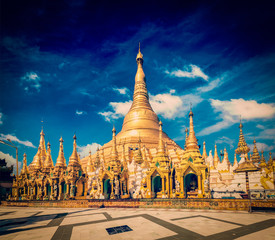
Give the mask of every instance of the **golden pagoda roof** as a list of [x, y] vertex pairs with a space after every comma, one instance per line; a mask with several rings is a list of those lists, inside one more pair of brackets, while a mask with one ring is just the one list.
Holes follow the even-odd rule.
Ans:
[[250, 149], [247, 145], [245, 140], [244, 137], [242, 129], [243, 127], [243, 125], [240, 121], [239, 129], [240, 127], [240, 132], [238, 146], [236, 150], [234, 151], [238, 154], [247, 154], [250, 150]]
[[239, 166], [233, 171], [237, 173], [246, 172], [250, 172], [257, 171], [261, 168], [259, 168], [256, 166], [250, 161], [249, 162], [247, 158], [245, 158], [245, 161], [243, 163], [239, 164]]
[[262, 168], [266, 167], [266, 161], [264, 157], [264, 151], [262, 150], [261, 152], [262, 154], [259, 166]]
[[252, 159], [253, 163], [259, 163], [260, 159], [260, 155], [257, 148], [256, 144], [256, 140], [254, 138], [253, 144], [254, 142], [253, 154], [252, 155]]
[[41, 151], [39, 146], [38, 149], [38, 150], [36, 154], [33, 159], [33, 162], [32, 162], [30, 167], [33, 169], [34, 169], [38, 170], [42, 168], [41, 157], [40, 159]]
[[63, 143], [64, 142], [62, 136], [59, 141], [60, 142], [60, 146], [59, 150], [58, 159], [57, 157], [55, 168], [66, 168], [66, 161], [64, 156]]
[[51, 148], [50, 148], [51, 146], [49, 142], [48, 142], [47, 146], [48, 146], [46, 159], [44, 165], [44, 169], [50, 169], [54, 167], [53, 162], [51, 155]]
[[205, 159], [208, 157], [206, 149], [206, 144], [204, 140], [203, 145], [203, 152], [202, 157]]
[[74, 139], [73, 146], [73, 151], [71, 157], [70, 155], [68, 166], [76, 167], [80, 167], [79, 161], [79, 157], [77, 152], [76, 135], [74, 135], [73, 138]]

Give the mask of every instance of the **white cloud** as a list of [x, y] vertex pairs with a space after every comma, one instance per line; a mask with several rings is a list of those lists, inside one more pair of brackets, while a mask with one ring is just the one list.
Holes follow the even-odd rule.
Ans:
[[0, 125], [4, 124], [3, 123], [3, 113], [0, 112]]
[[26, 76], [21, 77], [22, 82], [24, 82], [24, 83], [29, 85], [23, 89], [26, 91], [30, 90], [29, 89], [29, 87], [35, 88], [39, 93], [41, 85], [40, 83], [40, 79], [41, 80], [39, 76], [38, 77], [37, 73], [33, 72], [28, 72], [24, 75]]
[[234, 140], [231, 139], [225, 136], [222, 137], [218, 138], [215, 142], [216, 144], [220, 144], [225, 143], [229, 145], [231, 150], [232, 148], [233, 150], [234, 146], [233, 143], [234, 145]]
[[183, 70], [177, 70], [170, 72], [167, 70], [164, 72], [170, 76], [181, 77], [191, 78], [195, 78], [199, 77], [205, 80], [206, 81], [208, 81], [208, 77], [209, 78], [198, 66], [190, 64], [189, 66], [185, 66], [184, 68], [184, 72]]
[[78, 153], [80, 154], [81, 158], [88, 156], [90, 151], [91, 151], [91, 154], [94, 154], [99, 146], [100, 149], [101, 145], [97, 143], [91, 143], [93, 144], [88, 144], [85, 146], [77, 146]]
[[16, 142], [25, 146], [29, 147], [36, 148], [30, 141], [23, 141], [19, 140], [16, 136], [9, 134], [2, 134], [1, 132], [0, 136], [0, 140], [7, 141], [5, 140], [9, 139], [13, 142]]
[[84, 115], [88, 113], [84, 111], [82, 111], [76, 110], [76, 115]]
[[[7, 163], [8, 168], [9, 167], [13, 165], [14, 169], [13, 167], [13, 173], [16, 174], [16, 159], [12, 156], [9, 154], [3, 153], [1, 150], [0, 153], [0, 157], [1, 159], [5, 159]], [[18, 163], [19, 168], [19, 172], [20, 174], [21, 164], [22, 164], [20, 160]]]
[[260, 129], [264, 129], [266, 127], [262, 126], [264, 125], [258, 124], [255, 126]]
[[247, 101], [241, 98], [239, 99], [232, 99], [229, 101], [222, 101], [218, 100], [210, 99], [210, 103], [213, 108], [215, 112], [220, 112], [219, 118], [223, 120], [219, 122], [202, 130], [198, 135], [207, 135], [229, 127], [230, 126], [239, 121], [240, 117], [245, 120], [264, 119], [272, 118], [275, 114], [275, 108], [274, 104], [257, 103], [255, 100], [249, 100]]
[[114, 111], [100, 112], [98, 114], [103, 116], [104, 117], [106, 121], [110, 122], [111, 120], [120, 118], [126, 115], [130, 108], [132, 103], [132, 101], [128, 101], [124, 102], [110, 102], [109, 105], [112, 109]]
[[164, 118], [169, 119], [173, 119], [178, 115], [180, 111], [183, 107], [183, 102], [181, 97], [169, 94], [171, 93], [166, 93], [164, 94], [158, 94], [154, 96], [151, 95], [150, 97], [151, 101], [150, 102], [152, 106], [152, 107], [156, 113], [162, 115]]
[[128, 95], [129, 93], [129, 89], [125, 87], [121, 88], [113, 88], [113, 90], [118, 92], [119, 94], [124, 95]]
[[232, 118], [235, 117], [239, 118], [241, 116], [242, 119], [246, 119], [248, 120], [252, 119], [267, 118], [272, 118], [275, 114], [275, 104], [258, 103], [254, 100], [249, 100], [247, 101], [241, 98], [239, 99], [232, 99], [229, 101], [222, 101], [218, 100], [210, 99], [211, 105], [215, 110], [217, 112], [221, 112], [225, 115]]
[[[257, 142], [256, 145], [259, 152], [261, 152], [263, 150], [264, 152], [268, 152], [274, 150], [275, 148], [275, 146], [273, 145], [270, 146], [264, 143]], [[254, 145], [255, 144], [251, 144], [247, 145], [249, 146], [251, 152], [253, 151]]]
[[221, 85], [221, 79], [218, 78], [208, 83], [206, 86], [200, 87], [197, 88], [197, 91], [202, 93], [211, 91], [212, 90]]

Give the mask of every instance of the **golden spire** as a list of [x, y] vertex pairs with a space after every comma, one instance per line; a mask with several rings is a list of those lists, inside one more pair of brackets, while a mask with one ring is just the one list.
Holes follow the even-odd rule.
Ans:
[[49, 169], [53, 168], [53, 163], [51, 155], [51, 148], [50, 148], [51, 146], [49, 142], [48, 142], [47, 146], [48, 146], [47, 150], [47, 154], [46, 159], [44, 165], [44, 169], [50, 170]]
[[164, 155], [165, 151], [164, 145], [163, 141], [162, 136], [163, 131], [162, 130], [162, 125], [163, 127], [162, 121], [159, 121], [159, 140], [158, 153], [163, 153]]
[[217, 151], [217, 147], [215, 143], [214, 160], [213, 158], [214, 162], [214, 168], [217, 168], [218, 163], [220, 163], [220, 161]]
[[66, 161], [64, 156], [63, 143], [64, 142], [62, 136], [59, 141], [60, 143], [59, 153], [58, 158], [57, 158], [55, 167], [66, 168]]
[[234, 155], [234, 161], [233, 166], [238, 165], [238, 163], [236, 153]]
[[228, 158], [228, 153], [225, 147], [224, 150], [224, 158], [222, 162], [225, 162], [228, 168], [228, 171], [230, 169], [230, 165], [231, 165]]
[[252, 159], [253, 163], [259, 163], [260, 159], [260, 155], [257, 148], [256, 144], [256, 140], [254, 138], [253, 144], [254, 142], [253, 154], [252, 155]]
[[188, 128], [186, 128], [185, 131], [186, 135], [185, 136], [185, 144], [184, 148], [186, 149], [188, 140]]
[[112, 133], [112, 145], [111, 156], [112, 160], [115, 160], [115, 162], [118, 158], [118, 156], [116, 144], [116, 131], [115, 126], [113, 126]]
[[36, 154], [33, 159], [33, 161], [31, 165], [31, 168], [33, 168], [37, 170], [40, 170], [42, 167], [41, 160], [40, 155], [41, 157], [41, 151], [39, 146], [38, 149], [38, 150]]
[[267, 165], [269, 166], [269, 167], [273, 165], [272, 153], [270, 151], [269, 156], [269, 160]]
[[43, 131], [43, 126], [42, 129], [40, 133], [40, 141], [39, 145], [40, 149], [40, 157], [42, 166], [43, 166], [46, 159], [47, 153], [45, 143], [45, 135]]
[[234, 151], [238, 154], [243, 154], [247, 155], [247, 154], [250, 150], [250, 149], [247, 145], [245, 141], [242, 129], [243, 127], [243, 125], [240, 120], [240, 124], [239, 126], [240, 130], [239, 141], [237, 149]]
[[158, 130], [158, 118], [151, 106], [149, 102], [149, 98], [146, 83], [145, 75], [143, 69], [143, 56], [141, 53], [139, 47], [139, 51], [136, 58], [137, 64], [137, 70], [135, 78], [135, 84], [133, 98], [133, 102], [131, 107], [129, 111], [125, 117], [124, 120], [121, 132], [131, 131], [135, 131], [135, 135], [137, 135], [136, 129], [141, 129], [139, 130], [144, 131], [147, 129], [151, 129]]
[[166, 154], [162, 137], [163, 132], [162, 129], [162, 125], [163, 125], [161, 121], [159, 123], [159, 144], [157, 154], [153, 161], [153, 164], [159, 164], [160, 168], [164, 168], [168, 167], [169, 163], [169, 159], [167, 155]]
[[99, 147], [97, 147], [97, 151], [96, 155], [95, 162], [94, 161], [95, 168], [98, 168], [100, 164], [100, 160], [99, 151]]
[[208, 156], [206, 150], [206, 145], [204, 140], [203, 145], [203, 154], [202, 156], [205, 160]]
[[79, 161], [79, 157], [77, 152], [76, 135], [74, 135], [73, 138], [74, 139], [73, 146], [73, 151], [71, 157], [70, 155], [68, 166], [75, 166], [80, 167]]
[[21, 171], [21, 175], [24, 174], [28, 174], [29, 173], [27, 165], [27, 162], [26, 155], [27, 157], [26, 153], [24, 153], [23, 158], [23, 166]]
[[186, 148], [189, 150], [192, 149], [192, 150], [195, 149], [199, 149], [199, 147], [197, 143], [197, 139], [195, 135], [194, 129], [193, 118], [193, 114], [192, 109], [190, 109], [189, 118], [189, 134]]
[[262, 168], [266, 167], [266, 161], [264, 157], [264, 151], [262, 150], [261, 152], [262, 154], [259, 166]]

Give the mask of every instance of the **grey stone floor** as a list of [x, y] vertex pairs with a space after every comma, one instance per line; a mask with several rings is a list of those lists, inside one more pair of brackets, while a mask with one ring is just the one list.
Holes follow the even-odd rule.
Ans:
[[165, 209], [87, 209], [41, 208], [8, 208], [0, 207], [0, 239], [16, 239], [21, 240], [28, 239], [37, 239], [41, 240], [48, 239], [58, 240], [73, 239], [79, 240], [86, 239], [140, 239], [144, 240], [155, 239], [258, 239], [275, 239], [275, 213], [255, 213], [224, 211], [203, 210]]

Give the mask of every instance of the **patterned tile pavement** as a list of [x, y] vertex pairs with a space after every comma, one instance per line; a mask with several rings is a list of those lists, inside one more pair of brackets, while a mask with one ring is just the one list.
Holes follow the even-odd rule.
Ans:
[[256, 212], [252, 213], [242, 212], [203, 210], [169, 209], [116, 209], [106, 208], [98, 209], [32, 208], [11, 208], [0, 207], [0, 239], [14, 239], [22, 240], [26, 239], [53, 240], [66, 240], [73, 239], [77, 240], [88, 239], [140, 239], [144, 240], [155, 239], [223, 239], [275, 239], [275, 213], [264, 213]]

